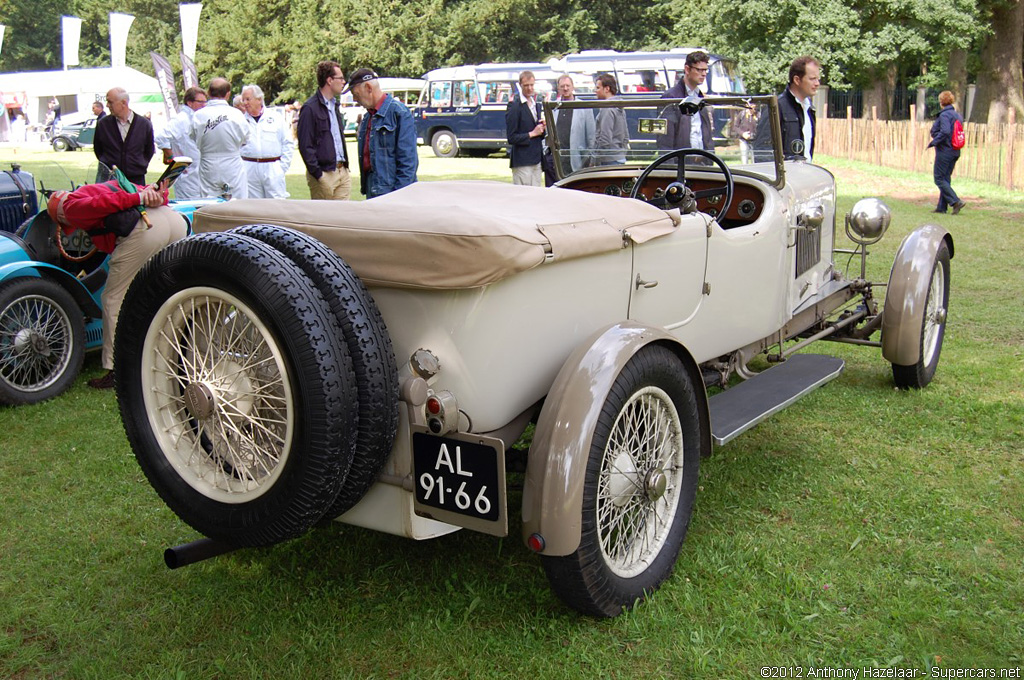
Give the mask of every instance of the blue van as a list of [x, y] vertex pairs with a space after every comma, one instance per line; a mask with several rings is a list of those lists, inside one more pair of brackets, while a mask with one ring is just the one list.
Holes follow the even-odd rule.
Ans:
[[[543, 102], [557, 97], [557, 80], [563, 73], [573, 77], [576, 93], [584, 99], [593, 97], [594, 77], [603, 71], [615, 75], [623, 97], [658, 97], [681, 77], [687, 54], [700, 48], [675, 48], [658, 52], [618, 52], [610, 50], [589, 50], [541, 63], [491, 63], [435, 69], [423, 76], [427, 83], [418, 108], [414, 111], [419, 145], [431, 145], [436, 156], [445, 158], [457, 156], [460, 151], [486, 153], [502, 151], [507, 145], [504, 115], [508, 102], [519, 93], [518, 78], [522, 71], [529, 70], [535, 74], [537, 100]], [[707, 94], [732, 95], [746, 93], [735, 61], [716, 55], [709, 55], [709, 73], [704, 88]], [[725, 123], [717, 120], [716, 135]]]
[[509, 101], [519, 94], [518, 80], [520, 72], [528, 70], [535, 74], [537, 100], [543, 102], [556, 96], [556, 82], [559, 74], [543, 63], [493, 63], [442, 68], [431, 71], [424, 76], [427, 84], [418, 106], [414, 111], [419, 145], [431, 145], [435, 155], [443, 158], [454, 157], [462, 150], [469, 152], [490, 153], [503, 150], [506, 145], [505, 112]]
[[[600, 73], [605, 72], [615, 76], [621, 96], [658, 96], [677, 82], [682, 76], [687, 55], [701, 48], [682, 47], [663, 51], [631, 52], [619, 52], [612, 50], [587, 50], [548, 61], [548, 66], [559, 73], [567, 73], [573, 76], [576, 92], [584, 96], [593, 91], [594, 78]], [[735, 61], [716, 54], [709, 54], [709, 72], [702, 90], [707, 94], [728, 96], [745, 94], [745, 87]]]

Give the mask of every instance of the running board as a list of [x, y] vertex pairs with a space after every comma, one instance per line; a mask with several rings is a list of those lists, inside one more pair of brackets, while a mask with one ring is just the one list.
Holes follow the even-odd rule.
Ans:
[[824, 384], [838, 377], [844, 368], [844, 361], [831, 356], [810, 354], [797, 354], [790, 357], [784, 362], [766, 370], [745, 381], [711, 397], [709, 403], [711, 418], [712, 436], [716, 444], [723, 445]]

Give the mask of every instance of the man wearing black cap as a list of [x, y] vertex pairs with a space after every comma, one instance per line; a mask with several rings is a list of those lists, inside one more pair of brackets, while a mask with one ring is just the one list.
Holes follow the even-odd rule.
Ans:
[[370, 199], [399, 189], [416, 181], [418, 164], [415, 124], [411, 114], [405, 105], [381, 90], [377, 74], [370, 69], [361, 68], [352, 73], [347, 89], [353, 97], [368, 112], [363, 116], [358, 129], [358, 150], [361, 192]]
[[311, 199], [334, 200], [349, 200], [351, 184], [348, 155], [344, 139], [345, 119], [339, 108], [338, 96], [345, 90], [346, 81], [340, 66], [335, 61], [322, 61], [317, 66], [317, 81], [319, 89], [300, 109], [297, 131], [298, 148], [306, 168], [306, 177]]

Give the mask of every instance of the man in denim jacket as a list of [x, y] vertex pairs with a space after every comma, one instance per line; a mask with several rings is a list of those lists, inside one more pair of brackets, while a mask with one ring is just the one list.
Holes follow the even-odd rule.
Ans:
[[369, 199], [397, 190], [417, 180], [418, 159], [416, 133], [413, 117], [405, 105], [381, 90], [377, 74], [370, 69], [360, 68], [351, 75], [347, 89], [352, 92], [353, 97], [367, 112], [359, 123], [357, 152], [359, 160], [361, 192]]

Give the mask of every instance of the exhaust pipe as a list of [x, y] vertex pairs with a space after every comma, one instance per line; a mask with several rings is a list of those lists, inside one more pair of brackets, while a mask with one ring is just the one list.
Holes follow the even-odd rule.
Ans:
[[172, 570], [236, 550], [240, 547], [205, 537], [189, 543], [166, 549], [164, 553], [164, 560], [167, 567]]

